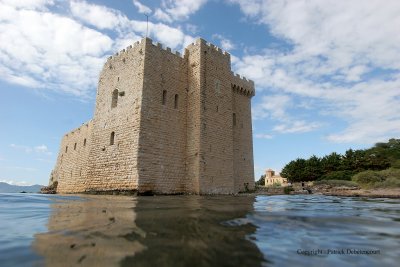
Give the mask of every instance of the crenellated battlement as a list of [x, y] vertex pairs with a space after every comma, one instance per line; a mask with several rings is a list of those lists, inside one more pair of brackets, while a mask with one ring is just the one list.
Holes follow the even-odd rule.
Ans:
[[114, 60], [118, 60], [122, 58], [120, 57], [126, 56], [130, 51], [139, 49], [143, 43], [144, 38], [140, 41], [138, 41], [131, 45], [130, 45], [124, 49], [120, 50], [120, 51], [115, 53], [115, 54], [110, 56], [107, 58], [107, 62], [113, 61]]
[[150, 42], [153, 47], [157, 47], [158, 48], [162, 51], [169, 53], [175, 56], [177, 56], [181, 58], [183, 58], [183, 57], [180, 52], [172, 50], [170, 47], [164, 47], [161, 43], [157, 42], [153, 42], [152, 39], [148, 38], [147, 38], [149, 42]]
[[80, 133], [83, 128], [85, 127], [87, 128], [92, 127], [93, 121], [92, 119], [88, 121], [89, 122], [84, 123], [80, 126], [72, 130], [64, 135], [64, 138], [69, 138], [67, 137], [72, 136], [77, 133]]
[[190, 49], [199, 48], [202, 46], [208, 47], [214, 54], [220, 55], [230, 61], [230, 53], [211, 43], [201, 38], [197, 38], [195, 42], [188, 45], [186, 49], [185, 50], [185, 56], [186, 56]]
[[233, 72], [231, 72], [233, 79], [233, 81], [231, 85], [233, 91], [240, 94], [252, 97], [253, 96], [255, 95], [254, 81], [248, 79]]
[[239, 75], [241, 74], [234, 73], [232, 70], [231, 72], [232, 76], [234, 76], [238, 79], [242, 80], [245, 83], [249, 83], [251, 87], [252, 85], [254, 88], [254, 81], [251, 80], [246, 78], [246, 77]]
[[229, 52], [223, 50], [219, 47], [209, 42], [206, 42], [206, 45], [212, 49], [214, 51], [224, 56], [230, 57], [230, 53], [227, 53]]
[[138, 48], [142, 48], [146, 43], [158, 48], [162, 51], [164, 51], [173, 55], [183, 58], [187, 57], [189, 48], [194, 47], [198, 48], [203, 45], [209, 48], [213, 52], [220, 55], [225, 58], [229, 59], [230, 63], [230, 53], [211, 43], [206, 41], [202, 38], [198, 38], [194, 43], [192, 43], [185, 48], [185, 53], [182, 55], [179, 51], [175, 51], [168, 47], [164, 46], [158, 42], [153, 42], [153, 40], [149, 38], [144, 38], [140, 41], [138, 41], [131, 45], [108, 57], [106, 62], [110, 62], [114, 60], [118, 60], [122, 57], [127, 55], [125, 54], [128, 53], [133, 49], [134, 50]]
[[141, 48], [145, 48], [146, 42], [148, 46], [149, 44], [160, 49], [160, 51], [166, 52], [178, 57], [183, 58], [183, 56], [179, 51], [175, 51], [168, 47], [163, 46], [161, 43], [157, 42], [153, 42], [153, 40], [149, 38], [144, 38], [140, 41], [138, 41], [131, 45], [108, 57], [107, 59], [107, 63], [112, 63], [110, 62], [121, 60], [119, 59], [123, 58], [128, 55], [126, 54], [133, 50], [137, 50]]

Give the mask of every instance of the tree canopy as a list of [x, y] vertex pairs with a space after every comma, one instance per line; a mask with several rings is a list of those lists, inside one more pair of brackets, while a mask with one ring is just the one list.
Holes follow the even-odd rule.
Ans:
[[281, 172], [281, 176], [287, 178], [290, 182], [311, 181], [325, 179], [337, 179], [350, 180], [354, 174], [367, 170], [373, 170], [377, 171], [386, 169], [390, 167], [396, 168], [400, 168], [400, 139], [390, 139], [387, 143], [376, 143], [372, 148], [361, 150], [357, 150], [349, 149], [342, 155], [334, 152], [320, 158], [314, 155], [307, 159], [298, 158], [285, 165]]

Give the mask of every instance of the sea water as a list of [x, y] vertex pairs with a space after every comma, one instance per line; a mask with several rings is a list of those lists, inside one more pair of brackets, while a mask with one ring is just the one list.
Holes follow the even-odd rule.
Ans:
[[398, 266], [400, 259], [400, 199], [335, 197], [315, 195], [293, 195], [274, 196], [250, 195], [226, 196], [115, 196], [15, 194], [0, 194], [0, 266]]

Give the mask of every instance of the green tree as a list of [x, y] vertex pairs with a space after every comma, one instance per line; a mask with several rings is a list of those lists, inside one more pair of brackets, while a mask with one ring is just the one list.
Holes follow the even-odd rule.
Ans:
[[304, 176], [303, 181], [314, 181], [321, 177], [322, 175], [322, 171], [321, 160], [317, 157], [314, 155], [307, 160], [306, 161], [305, 168], [305, 172]]
[[[370, 170], [378, 171], [381, 170], [387, 170], [390, 166], [394, 169], [400, 169], [400, 139], [391, 139], [385, 143], [378, 143], [372, 148], [361, 150], [355, 150], [351, 149], [347, 150], [343, 156], [336, 153], [332, 153], [320, 159], [314, 155], [307, 160], [299, 158], [286, 164], [282, 170], [281, 175], [286, 178], [291, 182], [309, 181], [325, 179], [344, 179], [348, 180], [352, 176], [363, 171]], [[367, 173], [366, 176], [370, 176], [371, 173]]]
[[292, 161], [285, 165], [281, 172], [281, 176], [288, 179], [291, 182], [297, 182], [304, 181], [304, 180], [306, 176], [305, 170], [306, 164], [306, 160], [301, 158], [297, 158], [296, 160]]
[[370, 149], [366, 150], [369, 152], [372, 152], [380, 155], [381, 156], [386, 158], [392, 163], [400, 159], [400, 139], [391, 139], [386, 143], [379, 143], [375, 144], [375, 146]]
[[336, 171], [341, 169], [342, 161], [342, 156], [339, 154], [335, 152], [334, 152], [326, 156], [324, 156], [321, 160], [321, 164], [322, 172], [323, 174], [327, 174], [331, 172]]
[[358, 172], [365, 170], [365, 165], [366, 161], [365, 157], [366, 153], [364, 150], [354, 150], [350, 149], [345, 152], [345, 154], [342, 159], [342, 165], [343, 170], [346, 170]]
[[368, 165], [366, 169], [378, 170], [382, 170], [387, 168], [393, 165], [394, 166], [396, 165], [396, 161], [400, 159], [400, 139], [391, 139], [386, 143], [379, 143], [375, 144], [375, 146], [371, 148], [366, 150], [366, 153], [368, 157]]
[[266, 175], [265, 174], [261, 175], [261, 176], [259, 180], [255, 182], [255, 185], [260, 186], [264, 186], [265, 184], [265, 179]]

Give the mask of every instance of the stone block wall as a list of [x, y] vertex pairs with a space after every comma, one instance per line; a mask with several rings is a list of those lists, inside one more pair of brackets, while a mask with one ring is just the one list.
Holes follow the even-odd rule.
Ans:
[[51, 183], [58, 180], [58, 186], [57, 191], [61, 193], [74, 192], [80, 192], [84, 191], [88, 168], [88, 161], [91, 142], [91, 135], [93, 124], [91, 120], [78, 128], [66, 134], [62, 139], [55, 169], [53, 170], [52, 177], [54, 180], [49, 182]]
[[[254, 188], [251, 112], [251, 98], [254, 94], [254, 83], [234, 74], [231, 70], [229, 54], [201, 39], [187, 47], [183, 56], [145, 38], [109, 58], [100, 72], [94, 117], [89, 123], [69, 133], [63, 138], [58, 159], [51, 179], [59, 181], [58, 192], [67, 193], [90, 191], [126, 190], [151, 191], [158, 193], [180, 193], [185, 192], [205, 194], [227, 194]], [[84, 147], [79, 146], [85, 138], [86, 142]], [[62, 151], [68, 146], [67, 152]]]
[[[198, 171], [196, 174], [198, 182], [198, 193], [233, 193], [254, 188], [251, 111], [251, 98], [254, 94], [254, 83], [234, 74], [231, 70], [230, 55], [204, 40], [200, 39], [195, 43], [187, 47], [185, 55], [188, 59], [188, 80], [189, 88], [188, 107], [192, 107], [192, 110], [188, 110], [188, 131], [192, 120], [194, 144], [187, 147], [192, 148], [192, 153], [188, 153], [187, 160], [192, 159], [188, 167]], [[193, 107], [197, 107], [195, 111], [191, 114]]]
[[199, 179], [200, 175], [200, 154], [201, 112], [202, 107], [201, 98], [201, 92], [199, 89], [202, 76], [201, 67], [201, 50], [197, 48], [200, 44], [200, 40], [197, 40], [197, 42], [188, 46], [185, 50], [184, 58], [187, 63], [187, 87], [186, 132], [186, 139], [187, 139], [185, 159], [186, 168], [187, 190], [196, 193], [200, 193], [200, 183]]
[[153, 45], [150, 39], [146, 39], [144, 66], [145, 70], [142, 95], [141, 124], [139, 143], [139, 191], [149, 191], [167, 193], [173, 193], [184, 192], [188, 189], [185, 187], [186, 181], [185, 157], [186, 143], [186, 111], [187, 95], [186, 86], [187, 84], [186, 63], [183, 58], [178, 54], [172, 53], [169, 48], [164, 49], [160, 44]]
[[233, 111], [235, 115], [235, 120], [233, 128], [233, 141], [234, 161], [235, 191], [237, 192], [254, 189], [254, 169], [253, 154], [252, 131], [251, 108], [251, 104], [250, 99], [252, 95], [244, 90], [239, 89], [239, 91], [234, 84], [232, 85]]
[[140, 42], [138, 42], [108, 59], [100, 75], [93, 122], [92, 145], [90, 149], [88, 165], [89, 169], [86, 186], [86, 190], [130, 190], [137, 189], [138, 183], [138, 155], [143, 83], [144, 67], [145, 39]]
[[197, 44], [201, 56], [200, 72], [201, 74], [199, 86], [201, 101], [200, 115], [201, 119], [200, 128], [200, 171], [199, 180], [200, 188], [199, 193], [234, 193], [233, 160], [232, 141], [232, 96], [230, 86], [230, 55], [201, 39]]

